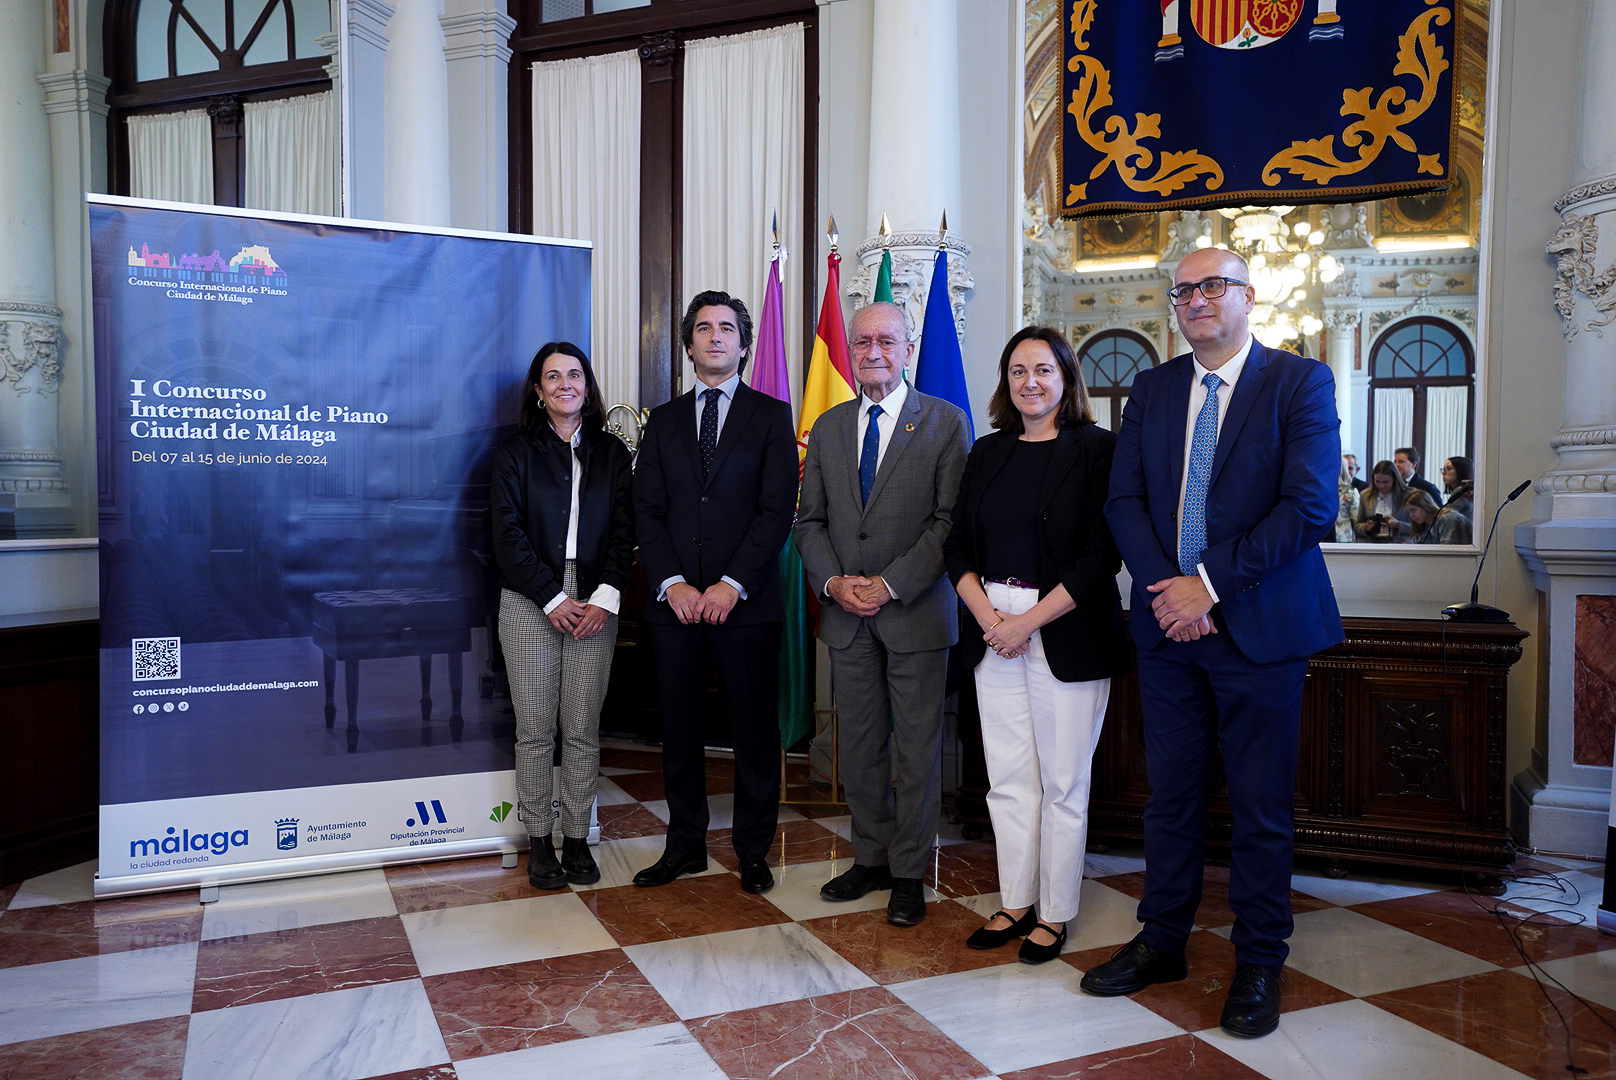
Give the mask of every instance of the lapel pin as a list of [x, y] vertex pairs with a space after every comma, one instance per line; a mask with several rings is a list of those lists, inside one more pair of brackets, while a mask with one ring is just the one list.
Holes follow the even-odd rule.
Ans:
[[916, 425], [912, 423], [907, 423], [905, 429], [907, 433], [911, 433], [915, 431]]

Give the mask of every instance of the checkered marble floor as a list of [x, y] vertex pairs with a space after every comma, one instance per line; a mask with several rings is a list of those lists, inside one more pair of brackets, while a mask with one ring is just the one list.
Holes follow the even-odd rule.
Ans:
[[[975, 953], [961, 942], [998, 905], [993, 847], [941, 822], [926, 922], [906, 930], [884, 922], [885, 892], [848, 905], [820, 901], [818, 885], [850, 864], [847, 818], [787, 808], [773, 854], [778, 884], [766, 897], [741, 892], [728, 842], [729, 761], [710, 761], [715, 810], [709, 872], [648, 891], [629, 881], [661, 851], [666, 813], [656, 752], [614, 745], [602, 755], [600, 884], [541, 893], [494, 857], [227, 887], [204, 909], [194, 891], [91, 903], [92, 863], [0, 889], [0, 1079], [73, 1077], [478, 1080], [555, 1076], [570, 1080], [875, 1078], [1045, 1080], [1060, 1078], [1445, 1078], [1566, 1077], [1567, 1052], [1588, 1077], [1616, 1076], [1616, 942], [1591, 929], [1604, 868], [1568, 860], [1524, 859], [1503, 902], [1469, 897], [1454, 881], [1298, 875], [1292, 884], [1296, 923], [1279, 1032], [1254, 1042], [1228, 1038], [1216, 1024], [1232, 966], [1226, 872], [1211, 866], [1187, 980], [1114, 1000], [1081, 995], [1078, 976], [1132, 936], [1144, 862], [1128, 851], [1089, 856], [1082, 908], [1061, 961], [1035, 967], [1016, 963], [1014, 947]], [[1528, 956], [1605, 1018], [1554, 986], [1540, 992], [1504, 928], [1479, 904], [1537, 917], [1516, 930]]]

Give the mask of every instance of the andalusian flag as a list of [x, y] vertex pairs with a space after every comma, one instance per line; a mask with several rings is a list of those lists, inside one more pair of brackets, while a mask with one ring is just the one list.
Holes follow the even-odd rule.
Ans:
[[[785, 613], [779, 657], [779, 680], [777, 710], [783, 747], [790, 748], [812, 732], [814, 696], [812, 673], [813, 636], [809, 633], [804, 569], [794, 543], [789, 537], [779, 557]], [[778, 251], [769, 266], [764, 305], [757, 329], [751, 387], [791, 404], [789, 370], [786, 359], [782, 293], [783, 255]]]
[[890, 250], [884, 250], [879, 270], [872, 302], [893, 302], [892, 277], [892, 262]]

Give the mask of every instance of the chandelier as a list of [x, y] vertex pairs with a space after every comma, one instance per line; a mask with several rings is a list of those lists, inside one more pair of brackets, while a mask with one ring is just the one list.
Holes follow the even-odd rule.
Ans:
[[1325, 234], [1304, 219], [1291, 225], [1284, 219], [1297, 208], [1293, 206], [1219, 208], [1218, 213], [1231, 221], [1229, 233], [1231, 247], [1248, 261], [1256, 297], [1249, 323], [1254, 336], [1266, 346], [1278, 348], [1293, 343], [1305, 346], [1304, 338], [1316, 337], [1322, 329], [1321, 286], [1337, 279], [1342, 268], [1334, 256], [1323, 249]]

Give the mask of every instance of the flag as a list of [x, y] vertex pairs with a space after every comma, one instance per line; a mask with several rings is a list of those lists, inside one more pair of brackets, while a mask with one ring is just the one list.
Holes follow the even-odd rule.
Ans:
[[[812, 732], [814, 695], [812, 672], [813, 639], [809, 632], [806, 604], [805, 572], [793, 541], [788, 538], [778, 558], [785, 612], [778, 663], [777, 713], [782, 745], [788, 748]], [[786, 358], [782, 293], [782, 255], [778, 253], [770, 263], [762, 313], [758, 323], [753, 360], [752, 388], [791, 404], [789, 373]]]
[[963, 368], [963, 360], [949, 297], [947, 259], [946, 250], [939, 249], [936, 256], [931, 285], [928, 293], [914, 386], [920, 391], [953, 403], [964, 411], [970, 436], [975, 439]]
[[856, 398], [840, 304], [839, 267], [842, 258], [833, 250], [828, 257], [826, 286], [810, 364], [804, 385], [803, 404], [799, 419], [797, 440], [800, 470], [806, 455], [809, 434], [818, 417], [833, 406]]
[[892, 277], [892, 261], [890, 251], [885, 249], [883, 252], [872, 302], [893, 302]]

